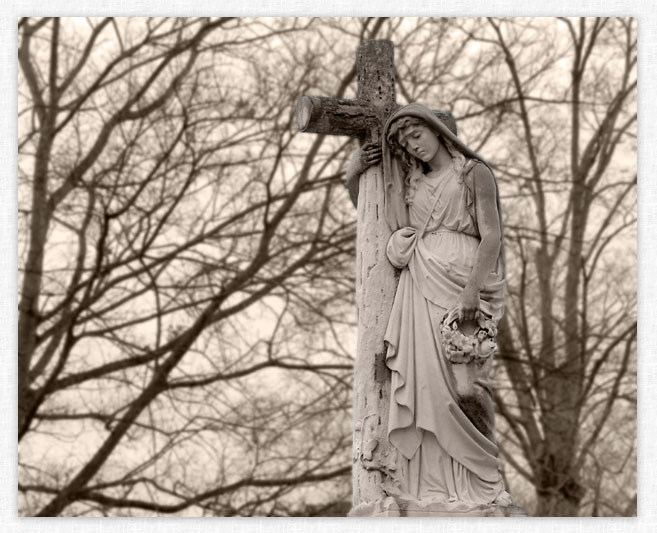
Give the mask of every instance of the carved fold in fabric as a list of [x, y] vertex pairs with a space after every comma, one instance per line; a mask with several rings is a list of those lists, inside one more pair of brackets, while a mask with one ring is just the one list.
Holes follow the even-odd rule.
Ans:
[[[441, 334], [442, 318], [456, 303], [471, 273], [480, 241], [475, 215], [474, 187], [454, 171], [434, 178], [429, 174], [419, 181], [412, 205], [407, 207], [406, 223], [394, 232], [387, 245], [387, 254], [391, 263], [402, 270], [385, 336], [388, 344], [386, 362], [391, 371], [391, 401], [388, 428], [389, 441], [398, 450], [397, 471], [402, 490], [417, 499], [491, 503], [504, 494], [504, 485], [499, 469], [498, 450], [494, 437], [494, 413], [489, 377], [492, 359], [455, 364], [449, 360], [443, 347]], [[480, 309], [496, 323], [502, 317], [505, 285], [502, 258], [494, 271], [490, 273], [480, 293]]]
[[417, 243], [417, 229], [412, 227], [404, 227], [394, 232], [389, 239], [386, 250], [387, 256], [391, 264], [395, 267], [401, 269], [409, 264]]
[[[409, 269], [403, 269], [385, 337], [388, 345], [386, 362], [391, 371], [391, 401], [388, 430], [390, 443], [399, 451], [398, 468], [402, 487], [414, 497], [423, 498], [438, 494], [448, 494], [450, 499], [490, 503], [505, 490], [498, 468], [498, 451], [493, 439], [493, 412], [486, 372], [473, 379], [474, 388], [468, 395], [459, 394], [457, 381], [450, 362], [445, 357], [440, 338], [441, 319], [447, 309], [426, 299], [421, 289], [423, 284], [415, 281]], [[427, 439], [435, 439], [437, 445], [432, 445], [432, 451], [420, 451], [421, 443]], [[417, 466], [430, 457], [440, 460], [430, 468]], [[459, 487], [467, 487], [468, 491], [458, 491]]]
[[[387, 247], [387, 256], [392, 265], [398, 268], [402, 268], [408, 265], [418, 242], [425, 234], [428, 227], [432, 221], [433, 215], [440, 206], [440, 200], [445, 189], [453, 172], [452, 168], [440, 174], [441, 178], [437, 185], [430, 193], [429, 197], [432, 197], [429, 208], [425, 210], [425, 216], [419, 230], [411, 226], [405, 227], [395, 231], [390, 238]], [[422, 187], [416, 183], [414, 187], [416, 190]], [[418, 176], [419, 184], [424, 183], [421, 181], [422, 176]], [[440, 224], [436, 224], [434, 220], [434, 226], [438, 228]]]
[[393, 371], [391, 388], [394, 400], [390, 410], [389, 437], [391, 442], [403, 456], [410, 460], [419, 447], [423, 430], [433, 433], [449, 455], [484, 479], [497, 481], [497, 447], [492, 441], [482, 435], [459, 408], [455, 384], [451, 381], [451, 374], [437, 337], [442, 316], [446, 310], [427, 301], [413, 280], [408, 270], [402, 270], [397, 295], [393, 304], [392, 314], [401, 319], [389, 322], [386, 334], [388, 344], [387, 365]]
[[[411, 223], [419, 226], [424, 223], [430, 213], [429, 223], [423, 236], [418, 240], [416, 229], [412, 226], [399, 229], [391, 235], [386, 250], [388, 258], [394, 267], [403, 268], [407, 266], [424, 297], [438, 306], [448, 309], [455, 304], [470, 275], [480, 240], [477, 233], [476, 224], [469, 207], [473, 201], [470, 189], [453, 173], [444, 177], [440, 190], [428, 180], [420, 182], [416, 199], [410, 211]], [[485, 285], [480, 292], [480, 309], [498, 322], [503, 315], [505, 281], [498, 261], [498, 268], [489, 274]], [[441, 194], [440, 201], [435, 203], [436, 194]]]

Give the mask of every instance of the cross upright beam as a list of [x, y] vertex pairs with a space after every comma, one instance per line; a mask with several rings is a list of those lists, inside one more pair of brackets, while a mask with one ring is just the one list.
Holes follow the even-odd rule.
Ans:
[[[390, 375], [385, 363], [386, 349], [383, 341], [397, 283], [397, 276], [385, 253], [386, 247], [391, 231], [384, 217], [384, 191], [382, 166], [378, 164], [367, 169], [360, 179], [357, 221], [357, 254], [356, 293], [358, 312], [358, 330], [357, 353], [354, 368], [355, 383], [353, 441], [353, 514], [363, 515], [379, 501], [384, 499], [386, 486], [391, 483], [391, 474], [395, 467], [395, 455], [388, 442], [387, 431], [390, 396]], [[300, 131], [334, 135], [346, 135], [373, 142], [380, 142], [383, 128], [387, 119], [398, 107], [395, 100], [394, 49], [392, 41], [373, 40], [362, 43], [357, 52], [358, 91], [356, 99], [352, 100], [303, 95], [296, 104], [296, 118]]]

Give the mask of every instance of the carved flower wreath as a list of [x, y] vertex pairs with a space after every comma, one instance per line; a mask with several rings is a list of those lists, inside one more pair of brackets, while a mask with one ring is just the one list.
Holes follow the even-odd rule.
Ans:
[[448, 312], [444, 315], [441, 324], [442, 343], [445, 355], [450, 362], [457, 364], [465, 364], [475, 360], [482, 364], [495, 353], [497, 329], [496, 323], [491, 317], [480, 312], [477, 322], [478, 326], [473, 335], [466, 335], [460, 330], [457, 320], [447, 323]]

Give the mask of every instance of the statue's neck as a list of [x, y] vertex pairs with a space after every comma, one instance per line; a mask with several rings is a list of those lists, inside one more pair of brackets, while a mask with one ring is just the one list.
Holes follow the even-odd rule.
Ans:
[[441, 145], [435, 156], [429, 161], [427, 163], [429, 167], [431, 172], [438, 172], [445, 169], [450, 167], [452, 163], [452, 159], [451, 155], [445, 146], [441, 142]]
[[427, 179], [432, 180], [436, 180], [444, 178], [449, 172], [453, 167], [451, 159], [450, 162], [444, 166], [437, 170], [431, 170], [425, 175]]

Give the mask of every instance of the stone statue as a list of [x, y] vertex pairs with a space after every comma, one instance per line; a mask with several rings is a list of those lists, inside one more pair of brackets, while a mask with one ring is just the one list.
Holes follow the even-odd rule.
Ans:
[[[385, 334], [386, 347], [385, 364], [391, 372], [390, 401], [387, 430], [388, 440], [397, 454], [386, 491], [398, 509], [415, 510], [417, 515], [450, 514], [498, 515], [523, 514], [506, 491], [500, 470], [494, 432], [494, 410], [489, 380], [498, 322], [503, 315], [505, 274], [500, 205], [495, 178], [488, 164], [457, 137], [455, 123], [449, 114], [440, 115], [415, 102], [394, 112], [384, 126], [381, 143], [364, 143], [347, 170], [347, 181], [352, 200], [357, 203], [360, 175], [369, 167], [383, 162], [384, 216], [392, 232], [386, 251], [389, 262], [401, 272]], [[501, 511], [515, 508], [517, 512]]]

